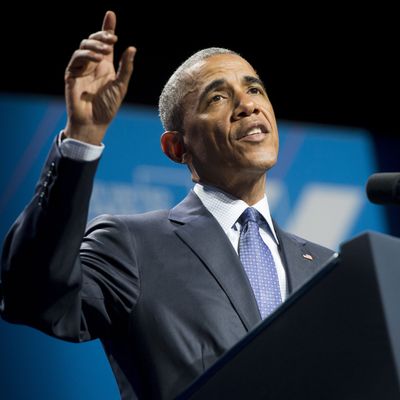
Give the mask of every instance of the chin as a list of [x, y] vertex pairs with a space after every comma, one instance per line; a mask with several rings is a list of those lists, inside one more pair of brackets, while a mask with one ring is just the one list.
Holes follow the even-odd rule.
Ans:
[[269, 155], [264, 153], [261, 157], [256, 157], [256, 156], [249, 160], [249, 163], [258, 169], [266, 171], [270, 169], [276, 164], [277, 160], [277, 156], [274, 154], [269, 154]]
[[273, 167], [276, 163], [276, 161], [270, 160], [268, 162], [264, 160], [262, 161], [257, 162], [256, 160], [252, 160], [247, 163], [242, 163], [241, 170], [242, 172], [246, 171], [251, 174], [260, 175], [264, 174]]
[[267, 164], [266, 167], [267, 170], [272, 169], [270, 168], [274, 167], [277, 162], [277, 158], [276, 157], [274, 158], [273, 159], [268, 161], [266, 164]]

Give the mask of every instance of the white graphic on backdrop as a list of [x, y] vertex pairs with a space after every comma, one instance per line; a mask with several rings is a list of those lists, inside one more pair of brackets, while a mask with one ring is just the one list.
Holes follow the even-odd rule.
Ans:
[[181, 169], [174, 168], [168, 167], [164, 167], [149, 165], [140, 165], [134, 169], [132, 174], [133, 180], [136, 183], [152, 185], [157, 184], [167, 185], [173, 187], [182, 187], [187, 189], [188, 192], [193, 186], [193, 182], [192, 182], [189, 170], [187, 168]]
[[90, 206], [89, 219], [103, 213], [118, 214], [125, 214], [140, 213], [153, 210], [162, 209], [168, 209], [173, 206], [180, 200], [176, 194], [179, 188], [184, 195], [188, 192], [193, 185], [188, 171], [180, 169], [147, 165], [141, 165], [133, 169], [132, 176], [132, 183], [99, 180], [95, 180]]
[[305, 186], [298, 199], [286, 225], [286, 229], [290, 232], [333, 249], [337, 248], [343, 238], [347, 236], [356, 220], [365, 202], [362, 188], [354, 186], [333, 184], [314, 183]]
[[111, 214], [127, 214], [138, 213], [158, 209], [168, 208], [173, 204], [174, 196], [171, 190], [167, 188], [155, 187], [148, 185], [143, 185], [120, 183], [112, 181], [104, 181], [96, 180], [93, 190], [91, 201], [89, 216], [90, 219], [100, 214], [108, 213]]

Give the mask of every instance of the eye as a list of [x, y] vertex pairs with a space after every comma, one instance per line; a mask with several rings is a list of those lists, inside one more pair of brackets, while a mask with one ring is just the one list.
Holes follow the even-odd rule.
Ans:
[[262, 94], [262, 92], [260, 88], [256, 87], [250, 87], [248, 91], [249, 93], [254, 94]]
[[217, 95], [212, 96], [210, 100], [211, 103], [213, 103], [221, 101], [223, 99], [222, 95], [217, 94]]

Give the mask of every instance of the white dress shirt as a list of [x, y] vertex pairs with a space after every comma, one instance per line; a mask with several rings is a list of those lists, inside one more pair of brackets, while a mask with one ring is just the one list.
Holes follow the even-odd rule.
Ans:
[[58, 145], [62, 156], [78, 161], [93, 161], [99, 159], [104, 149], [104, 144], [96, 145], [87, 143], [77, 140], [69, 138], [63, 138], [63, 132], [61, 132], [58, 137]]
[[[238, 219], [244, 211], [249, 205], [245, 202], [230, 195], [216, 188], [199, 184], [195, 184], [194, 191], [207, 209], [214, 217], [218, 222], [227, 236], [236, 252], [238, 253], [239, 241], [241, 227]], [[267, 198], [265, 195], [261, 200], [252, 206], [259, 211], [267, 223], [260, 226], [260, 234], [263, 240], [270, 249], [276, 265], [280, 288], [282, 300], [285, 300], [287, 296], [287, 283], [286, 274], [278, 249], [279, 242], [272, 222]]]

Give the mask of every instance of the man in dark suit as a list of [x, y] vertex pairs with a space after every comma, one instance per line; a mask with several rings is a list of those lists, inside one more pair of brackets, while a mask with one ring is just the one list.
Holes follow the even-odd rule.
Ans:
[[177, 69], [165, 86], [160, 98], [160, 114], [165, 130], [161, 140], [163, 152], [174, 161], [187, 164], [196, 186], [183, 201], [171, 210], [156, 211], [140, 215], [100, 216], [85, 227], [92, 184], [102, 148], [102, 140], [125, 95], [133, 68], [135, 47], [126, 48], [116, 73], [113, 64], [116, 18], [114, 12], [107, 12], [101, 30], [83, 41], [72, 57], [65, 74], [68, 119], [66, 127], [55, 141], [37, 186], [35, 195], [11, 229], [5, 241], [2, 258], [2, 317], [11, 322], [27, 324], [56, 337], [71, 341], [83, 341], [100, 338], [115, 374], [123, 399], [147, 398], [170, 399], [177, 395], [228, 349], [236, 343], [264, 317], [249, 274], [239, 258], [242, 228], [241, 215], [251, 205], [261, 220], [259, 232], [270, 253], [281, 302], [320, 269], [332, 251], [284, 232], [271, 220], [266, 195], [266, 172], [276, 163], [278, 151], [278, 132], [273, 110], [262, 82], [250, 64], [237, 54], [226, 49], [212, 48], [196, 53]]

